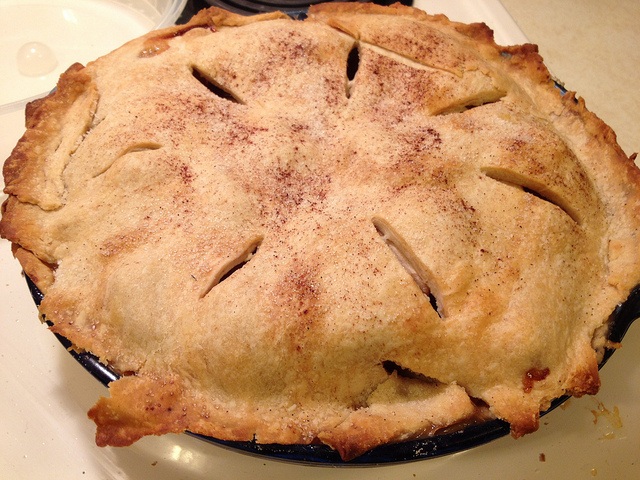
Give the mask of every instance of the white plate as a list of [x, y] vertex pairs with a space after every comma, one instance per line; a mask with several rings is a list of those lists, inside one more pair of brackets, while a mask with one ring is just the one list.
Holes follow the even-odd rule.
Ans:
[[[128, 448], [97, 448], [94, 443], [94, 425], [86, 416], [87, 411], [106, 390], [69, 355], [51, 333], [38, 322], [36, 310], [17, 263], [11, 256], [8, 241], [0, 240], [0, 425], [0, 477], [13, 480], [28, 479], [133, 479], [137, 480], [210, 479], [352, 479], [373, 478], [382, 480], [423, 478], [468, 479], [525, 478], [558, 479], [582, 478], [611, 479], [640, 478], [640, 341], [637, 325], [625, 336], [624, 347], [614, 355], [602, 371], [602, 390], [597, 396], [570, 400], [566, 407], [557, 409], [545, 417], [538, 432], [517, 440], [505, 437], [477, 448], [445, 457], [399, 465], [369, 468], [335, 468], [298, 466], [233, 452], [186, 435], [145, 438]], [[527, 40], [497, 0], [418, 0], [415, 5], [432, 13], [443, 12], [456, 21], [484, 21], [495, 30], [498, 43], [506, 44], [521, 43]], [[23, 117], [21, 113], [7, 118], [1, 114], [0, 158], [5, 158], [21, 134]]]

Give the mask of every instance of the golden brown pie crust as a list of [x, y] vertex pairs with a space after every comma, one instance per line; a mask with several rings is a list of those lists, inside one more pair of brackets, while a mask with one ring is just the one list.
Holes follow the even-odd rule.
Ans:
[[14, 244], [14, 254], [45, 296], [39, 310], [76, 348], [92, 352], [122, 375], [88, 413], [97, 425], [97, 445], [128, 445], [145, 435], [189, 431], [223, 439], [289, 444], [324, 442], [349, 460], [378, 445], [424, 437], [488, 414], [508, 421], [515, 438], [538, 429], [539, 413], [561, 394], [593, 394], [599, 390], [598, 359], [604, 345], [608, 316], [640, 280], [638, 230], [640, 172], [616, 144], [615, 134], [574, 95], [557, 89], [534, 46], [498, 47], [485, 24], [464, 25], [408, 7], [349, 4], [314, 5], [303, 22], [279, 13], [245, 17], [214, 8], [200, 12], [189, 24], [150, 33], [85, 66], [75, 65], [62, 75], [55, 92], [27, 108], [27, 131], [4, 165], [5, 193], [0, 233]]

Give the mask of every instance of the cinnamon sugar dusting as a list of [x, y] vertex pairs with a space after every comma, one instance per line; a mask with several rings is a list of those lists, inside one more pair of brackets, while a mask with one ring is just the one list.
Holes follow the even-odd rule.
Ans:
[[[50, 286], [39, 311], [79, 348], [98, 354], [123, 375], [89, 413], [98, 426], [97, 445], [126, 446], [145, 435], [187, 431], [226, 440], [288, 444], [318, 442], [331, 446], [346, 461], [378, 445], [451, 432], [495, 417], [510, 422], [514, 438], [534, 431], [550, 398], [596, 392], [600, 382], [591, 337], [621, 299], [617, 296], [640, 281], [637, 255], [640, 201], [640, 173], [631, 171], [609, 144], [587, 156], [582, 132], [575, 139], [578, 119], [593, 129], [601, 125], [553, 96], [549, 85], [525, 80], [540, 64], [500, 55], [483, 26], [469, 27], [472, 39], [454, 25], [401, 8], [342, 7], [311, 10], [306, 22], [260, 16], [248, 18], [211, 9], [188, 25], [146, 35], [81, 70], [68, 73], [57, 91], [28, 116], [28, 133], [5, 167], [8, 186], [0, 233], [14, 243], [26, 273], [37, 280], [45, 269]], [[617, 407], [610, 411], [601, 404], [593, 412], [595, 424], [604, 415], [607, 440], [622, 424]], [[563, 107], [577, 118], [556, 120]], [[622, 182], [637, 179], [632, 189]]]

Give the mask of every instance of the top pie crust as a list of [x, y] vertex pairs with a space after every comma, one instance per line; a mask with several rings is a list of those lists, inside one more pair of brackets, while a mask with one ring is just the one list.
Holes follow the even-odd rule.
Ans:
[[617, 145], [613, 131], [585, 108], [584, 101], [555, 87], [534, 46], [497, 47], [486, 25], [464, 25], [405, 6], [382, 7], [355, 3], [312, 6], [307, 19], [299, 22], [279, 13], [244, 17], [213, 8], [200, 12], [189, 24], [152, 32], [85, 66], [75, 65], [62, 75], [56, 91], [27, 108], [27, 131], [4, 166], [5, 193], [0, 233], [13, 243], [15, 256], [45, 295], [39, 310], [77, 349], [91, 351], [122, 375], [88, 413], [97, 425], [98, 445], [128, 445], [145, 435], [189, 431], [228, 440], [256, 440], [263, 443], [326, 443], [348, 460], [378, 445], [427, 436], [449, 427], [492, 416], [508, 421], [515, 437], [538, 429], [539, 413], [561, 394], [593, 394], [599, 389], [598, 360], [606, 341], [607, 318], [640, 280], [638, 231], [639, 171]]

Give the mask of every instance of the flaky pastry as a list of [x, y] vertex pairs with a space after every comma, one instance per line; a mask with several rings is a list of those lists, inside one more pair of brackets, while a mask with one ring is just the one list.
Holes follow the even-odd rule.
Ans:
[[39, 312], [79, 350], [90, 351], [121, 375], [88, 414], [97, 423], [97, 445], [126, 446], [146, 435], [188, 431], [222, 439], [287, 444], [327, 443], [347, 461], [378, 445], [425, 437], [488, 418], [506, 419], [515, 438], [538, 428], [540, 411], [562, 394], [593, 394], [599, 389], [598, 361], [605, 345], [608, 316], [640, 281], [638, 229], [640, 171], [617, 145], [614, 133], [573, 94], [557, 88], [533, 45], [501, 47], [484, 24], [464, 25], [402, 5], [386, 7], [354, 3], [313, 6], [304, 22], [279, 13], [244, 17], [214, 8], [202, 11], [187, 24], [149, 33], [84, 66], [74, 64], [61, 78], [55, 91], [27, 108], [27, 131], [4, 165], [5, 193], [0, 233], [13, 243], [14, 253], [44, 295]]

